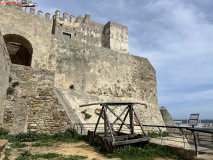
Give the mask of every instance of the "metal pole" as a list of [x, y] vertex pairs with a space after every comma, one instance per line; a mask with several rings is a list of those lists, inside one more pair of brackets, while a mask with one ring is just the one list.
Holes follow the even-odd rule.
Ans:
[[82, 136], [83, 125], [84, 124], [79, 125], [81, 126], [81, 134]]
[[194, 132], [195, 131], [191, 131], [194, 137], [195, 148], [196, 152], [196, 156], [198, 157], [199, 156], [198, 145], [196, 136]]
[[185, 130], [181, 129], [180, 130], [182, 134], [184, 146], [184, 149], [186, 149], [186, 143], [185, 138], [184, 131]]
[[163, 141], [162, 132], [159, 126], [158, 128], [160, 132], [161, 141], [161, 145], [163, 145]]

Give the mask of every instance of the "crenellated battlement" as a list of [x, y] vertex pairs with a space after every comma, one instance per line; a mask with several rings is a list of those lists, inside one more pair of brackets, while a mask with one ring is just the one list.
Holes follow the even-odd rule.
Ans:
[[[44, 11], [39, 10], [36, 16], [35, 12], [35, 8], [30, 8], [30, 12], [29, 13], [26, 11], [26, 7], [22, 7], [17, 5], [15, 5], [11, 7], [13, 7], [24, 12], [28, 15], [35, 15], [36, 19], [41, 23], [45, 23], [47, 22], [48, 25], [52, 25], [52, 34], [59, 38], [62, 37], [72, 39], [98, 47], [102, 47], [117, 51], [123, 53], [129, 53], [128, 40], [128, 28], [125, 26], [110, 21], [104, 25], [96, 22], [92, 21], [89, 14], [85, 14], [83, 18], [80, 14], [79, 16], [75, 18], [75, 16], [71, 14], [71, 15], [65, 12], [61, 14], [61, 11], [57, 10], [56, 11], [54, 15], [50, 18], [51, 17], [50, 13], [45, 13], [44, 15]], [[6, 8], [12, 6], [5, 6]], [[1, 3], [4, 0], [0, 0]], [[45, 22], [44, 20], [48, 20]]]
[[[69, 35], [70, 38], [73, 39], [86, 43], [100, 47], [103, 47], [111, 49], [120, 52], [124, 53], [128, 53], [129, 52], [128, 47], [128, 28], [125, 26], [116, 23], [111, 21], [104, 25], [98, 23], [91, 20], [89, 14], [86, 14], [84, 18], [80, 15], [75, 19], [75, 18], [74, 14], [69, 16], [66, 12], [62, 14], [64, 16], [62, 17], [61, 18], [61, 13], [58, 9], [53, 17], [54, 24], [53, 22], [53, 34], [58, 36]], [[70, 17], [69, 19], [67, 18]]]

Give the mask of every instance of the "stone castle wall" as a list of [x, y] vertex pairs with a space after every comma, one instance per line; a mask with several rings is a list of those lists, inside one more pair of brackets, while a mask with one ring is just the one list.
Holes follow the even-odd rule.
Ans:
[[2, 112], [5, 101], [5, 100], [7, 89], [9, 85], [9, 75], [10, 71], [9, 66], [9, 57], [2, 35], [0, 30], [0, 122], [3, 116]]
[[[41, 132], [49, 132], [51, 133], [64, 130], [71, 123], [62, 106], [58, 102], [53, 92], [53, 88], [57, 88], [64, 94], [70, 105], [76, 112], [81, 122], [94, 122], [95, 115], [93, 107], [87, 110], [94, 117], [87, 121], [83, 121], [81, 111], [84, 109], [79, 109], [80, 104], [109, 101], [121, 101], [125, 102], [134, 101], [142, 102], [148, 105], [147, 109], [136, 106], [136, 109], [139, 113], [141, 118], [145, 124], [158, 124], [165, 125], [159, 110], [157, 94], [156, 74], [155, 70], [147, 59], [140, 57], [128, 54], [128, 28], [111, 21], [104, 25], [91, 21], [89, 14], [83, 19], [80, 15], [75, 21], [74, 16], [70, 15], [70, 20], [68, 20], [68, 14], [64, 13], [62, 19], [60, 16], [60, 11], [57, 11], [52, 20], [47, 12], [43, 18], [43, 12], [40, 10], [36, 16], [32, 7], [29, 14], [24, 9], [16, 6], [0, 6], [0, 26], [2, 33], [6, 38], [15, 37], [15, 42], [20, 43], [32, 52], [32, 61], [31, 68], [17, 65], [12, 65], [11, 74], [15, 80], [21, 81], [20, 86], [16, 89], [14, 97], [8, 96], [7, 97], [4, 113], [3, 126], [13, 133], [20, 132], [24, 132], [29, 129]], [[74, 86], [74, 90], [69, 89], [71, 85]], [[23, 114], [18, 114], [22, 110]]]
[[31, 66], [37, 68], [37, 67], [42, 68], [48, 68], [47, 64], [48, 64], [50, 46], [51, 44], [51, 39], [52, 27], [53, 21], [47, 18], [43, 18], [40, 11], [39, 14], [41, 15], [34, 15], [33, 10], [30, 10], [33, 12], [29, 13], [25, 13], [27, 12], [21, 8], [10, 6], [4, 6], [0, 5], [0, 30], [2, 31], [2, 35], [6, 35], [10, 34], [19, 35], [27, 39], [31, 44], [33, 48], [32, 62]]
[[11, 131], [11, 134], [16, 134], [20, 132], [27, 132], [28, 130], [40, 132], [45, 133], [55, 133], [60, 131], [64, 131], [70, 127], [70, 120], [65, 112], [63, 108], [59, 103], [53, 92], [54, 80], [54, 72], [46, 70], [41, 70], [33, 69], [29, 67], [18, 65], [11, 65], [11, 76], [13, 80], [12, 82], [17, 82], [21, 83], [15, 89], [14, 95], [7, 95], [7, 99], [4, 108], [4, 112], [3, 110], [4, 115], [2, 123], [3, 128]]

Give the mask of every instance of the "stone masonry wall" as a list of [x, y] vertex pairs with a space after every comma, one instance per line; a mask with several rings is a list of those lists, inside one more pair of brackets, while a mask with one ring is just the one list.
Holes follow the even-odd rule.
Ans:
[[11, 34], [19, 35], [27, 39], [31, 44], [33, 48], [32, 61], [32, 65], [30, 66], [37, 68], [37, 67], [46, 69], [48, 68], [47, 64], [48, 64], [50, 46], [53, 21], [48, 18], [49, 17], [46, 18], [42, 17], [42, 12], [39, 12], [39, 15], [34, 15], [35, 10], [31, 9], [31, 13], [27, 13], [25, 12], [24, 7], [18, 8], [20, 7], [10, 6], [4, 6], [0, 5], [0, 27], [2, 31], [2, 35], [6, 35]]
[[[109, 49], [96, 47], [85, 43], [81, 43], [72, 39], [68, 41], [64, 38], [60, 36], [52, 36], [52, 49], [49, 64], [50, 69], [55, 71], [55, 87], [64, 92], [66, 98], [69, 102], [71, 107], [75, 110], [82, 123], [91, 123], [96, 121], [97, 116], [94, 112], [94, 107], [88, 107], [88, 113], [92, 115], [92, 119], [85, 121], [82, 117], [82, 111], [86, 108], [79, 108], [80, 104], [94, 103], [99, 102], [107, 102], [105, 101], [114, 102], [118, 101], [127, 102], [133, 101], [146, 103], [149, 107], [145, 108], [140, 106], [135, 107], [144, 124], [159, 124], [164, 125], [164, 123], [158, 107], [156, 74], [154, 69], [147, 59], [127, 54], [123, 54]], [[74, 86], [73, 92], [78, 94], [69, 93], [73, 90], [68, 88], [72, 85]]]
[[6, 130], [10, 130], [11, 134], [16, 134], [20, 132], [27, 132], [28, 130], [40, 132], [45, 133], [55, 133], [60, 131], [64, 131], [70, 127], [70, 121], [62, 107], [58, 102], [55, 96], [53, 91], [54, 79], [54, 72], [46, 70], [33, 69], [29, 67], [17, 65], [11, 65], [11, 77], [13, 78], [13, 82], [17, 81], [21, 84], [15, 88], [15, 93], [12, 95], [8, 95], [5, 107], [4, 106], [4, 111], [3, 126]]
[[141, 101], [156, 105], [158, 104], [157, 95], [157, 91], [155, 70], [146, 58], [143, 58], [126, 54], [121, 54], [121, 53], [104, 48], [95, 47], [91, 45], [80, 43], [78, 41], [72, 40], [68, 42], [65, 38], [53, 36], [53, 42], [51, 47], [52, 49], [49, 62], [49, 69], [56, 71], [55, 80], [55, 87], [63, 89], [64, 88], [69, 88], [70, 85], [74, 85], [76, 91], [91, 94], [108, 96], [115, 97], [133, 97]]
[[0, 30], [0, 122], [2, 121], [2, 117], [3, 117], [2, 113], [3, 106], [5, 102], [6, 94], [7, 89], [9, 85], [9, 75], [10, 71], [9, 66], [9, 57], [2, 35]]

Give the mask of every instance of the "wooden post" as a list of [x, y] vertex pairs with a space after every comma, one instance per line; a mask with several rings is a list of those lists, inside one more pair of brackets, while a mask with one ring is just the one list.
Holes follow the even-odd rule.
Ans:
[[134, 132], [134, 128], [133, 115], [133, 111], [132, 107], [134, 107], [132, 105], [128, 105], [129, 109], [129, 113], [130, 123], [130, 128], [131, 128], [130, 132], [133, 136]]
[[104, 136], [107, 137], [108, 135], [108, 125], [106, 112], [107, 110], [106, 106], [102, 106], [104, 107], [103, 111], [104, 109]]

